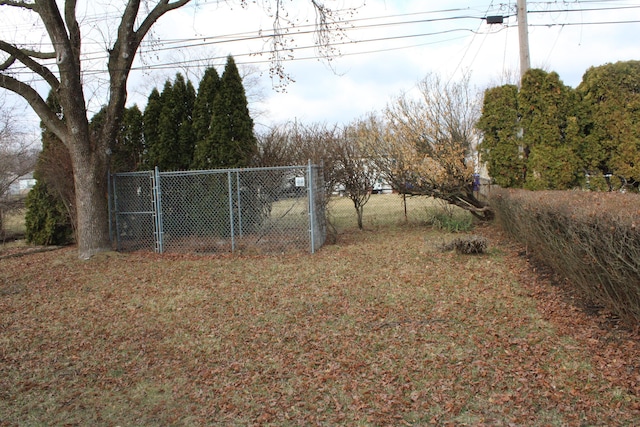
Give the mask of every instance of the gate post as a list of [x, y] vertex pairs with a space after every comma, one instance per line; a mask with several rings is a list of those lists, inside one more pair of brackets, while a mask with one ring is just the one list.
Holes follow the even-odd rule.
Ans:
[[315, 211], [314, 176], [313, 178], [311, 160], [309, 158], [307, 168], [307, 181], [308, 189], [307, 193], [308, 197], [309, 221], [310, 243], [310, 251], [312, 254], [315, 253], [315, 224], [316, 220]]
[[234, 219], [235, 221], [233, 210], [233, 198], [232, 181], [231, 172], [230, 169], [227, 173], [228, 183], [228, 190], [229, 212], [230, 225], [231, 239], [231, 248], [232, 252], [235, 252], [235, 240]]
[[154, 223], [155, 245], [157, 253], [164, 253], [163, 230], [162, 205], [161, 198], [161, 188], [160, 173], [158, 167], [156, 166], [152, 174], [153, 178], [153, 188], [154, 200], [153, 207], [155, 212], [154, 215]]

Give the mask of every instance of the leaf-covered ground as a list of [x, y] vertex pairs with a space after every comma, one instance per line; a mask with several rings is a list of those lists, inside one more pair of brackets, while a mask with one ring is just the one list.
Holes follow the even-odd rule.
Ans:
[[86, 262], [78, 261], [73, 248], [0, 259], [0, 426], [59, 425], [133, 426], [202, 425], [520, 425], [527, 426], [636, 425], [640, 423], [640, 341], [636, 335], [609, 322], [605, 316], [589, 315], [571, 303], [565, 291], [539, 274], [495, 228], [479, 230], [490, 239], [490, 253], [477, 257], [436, 250], [447, 236], [421, 227], [343, 234], [336, 243], [316, 253], [273, 256], [162, 256], [148, 253], [104, 254]]

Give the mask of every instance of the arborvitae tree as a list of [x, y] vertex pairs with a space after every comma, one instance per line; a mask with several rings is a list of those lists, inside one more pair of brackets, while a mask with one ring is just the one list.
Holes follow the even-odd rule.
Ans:
[[[30, 243], [45, 245], [56, 245], [67, 244], [73, 240], [75, 215], [75, 193], [74, 180], [69, 153], [62, 141], [58, 138], [41, 123], [43, 149], [39, 157], [34, 173], [34, 177], [37, 181], [35, 187], [30, 191], [25, 203], [27, 211], [25, 216], [26, 240]], [[51, 93], [47, 99], [47, 104], [55, 111], [62, 116], [62, 110], [55, 96]]]
[[137, 105], [125, 109], [120, 134], [116, 140], [112, 155], [112, 172], [123, 171], [134, 171], [140, 169], [145, 149], [143, 129], [143, 115]]
[[531, 189], [568, 189], [578, 184], [582, 174], [582, 163], [578, 156], [579, 133], [577, 127], [569, 126], [571, 117], [575, 117], [575, 92], [569, 87], [564, 85], [555, 71], [550, 73], [537, 69], [531, 69], [523, 77], [518, 102], [523, 132], [522, 140], [527, 168], [525, 187]]
[[253, 121], [249, 113], [244, 87], [234, 60], [229, 55], [221, 81], [220, 88], [213, 105], [213, 116], [210, 135], [206, 140], [210, 150], [206, 158], [210, 167], [220, 167], [231, 168], [248, 166], [257, 146], [257, 142], [253, 130]]
[[156, 166], [163, 170], [174, 170], [179, 168], [175, 167], [174, 161], [177, 157], [177, 134], [178, 129], [175, 118], [172, 114], [175, 108], [172, 94], [173, 86], [170, 80], [167, 80], [160, 96], [160, 113], [158, 117], [156, 139], [149, 144], [149, 159], [152, 167]]
[[522, 85], [519, 92], [515, 86], [507, 85], [486, 90], [482, 115], [477, 126], [484, 134], [480, 148], [483, 159], [487, 164], [490, 175], [499, 185], [507, 187], [523, 187], [531, 189], [567, 189], [580, 184], [583, 177], [583, 162], [578, 154], [583, 138], [578, 118], [579, 112], [576, 92], [563, 84], [555, 72], [550, 73], [537, 69], [531, 69], [523, 76]]
[[[586, 136], [580, 153], [585, 161], [588, 172], [592, 175], [598, 174], [611, 177], [618, 185], [626, 183], [638, 189], [640, 180], [640, 61], [626, 61], [589, 68], [577, 90], [580, 95], [586, 118], [582, 124]], [[614, 185], [613, 181], [608, 184]]]
[[483, 138], [480, 147], [482, 161], [487, 164], [488, 171], [495, 183], [503, 187], [522, 187], [524, 181], [525, 169], [524, 148], [519, 137], [518, 88], [514, 85], [505, 85], [498, 87], [485, 90], [482, 114], [477, 126], [483, 133]]
[[[185, 80], [181, 74], [177, 74], [174, 84], [167, 80], [158, 101], [160, 105], [157, 125], [157, 135], [152, 135], [153, 131], [144, 133], [146, 137], [156, 137], [147, 141], [148, 151], [148, 162], [151, 167], [157, 166], [162, 170], [184, 170], [189, 168], [192, 160], [195, 141], [192, 125], [192, 115], [195, 98], [195, 90], [190, 82]], [[150, 115], [150, 123], [145, 122], [145, 130], [152, 124], [158, 107], [154, 105]]]
[[145, 169], [151, 169], [157, 164], [156, 153], [159, 149], [158, 125], [162, 108], [161, 96], [158, 90], [154, 88], [148, 98], [147, 103], [143, 115], [143, 130], [145, 150], [143, 157], [142, 163]]
[[208, 154], [211, 150], [207, 143], [213, 116], [213, 104], [220, 85], [220, 78], [215, 68], [209, 67], [205, 72], [198, 89], [193, 111], [193, 127], [196, 140], [196, 144], [192, 166], [195, 169], [200, 169], [212, 167], [208, 160]]
[[[143, 126], [143, 116], [137, 105], [125, 109], [123, 119], [116, 139], [110, 143], [109, 149], [111, 150], [109, 169], [110, 173], [127, 172], [138, 170], [142, 162], [145, 149], [144, 143]], [[92, 133], [99, 133], [104, 120], [105, 110], [103, 107], [91, 120], [90, 127]]]
[[66, 209], [60, 198], [55, 196], [43, 180], [38, 180], [27, 196], [25, 203], [27, 211], [25, 218], [25, 226], [26, 230], [25, 237], [28, 243], [39, 245], [62, 245], [70, 243], [73, 239], [73, 234], [72, 229]]
[[196, 140], [192, 122], [194, 106], [196, 95], [195, 89], [189, 80], [185, 81], [184, 77], [179, 73], [174, 84], [172, 95], [175, 109], [172, 115], [175, 119], [178, 127], [177, 138], [177, 163], [175, 169], [180, 169], [185, 170], [189, 169], [192, 162]]

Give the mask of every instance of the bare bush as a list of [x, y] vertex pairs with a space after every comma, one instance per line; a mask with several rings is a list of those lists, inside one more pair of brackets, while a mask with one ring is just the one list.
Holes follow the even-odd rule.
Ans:
[[473, 255], [486, 253], [488, 246], [488, 240], [484, 237], [476, 235], [472, 235], [470, 236], [459, 237], [446, 244], [442, 245], [441, 249], [444, 251], [448, 251], [455, 250], [458, 254]]
[[580, 293], [587, 302], [605, 307], [618, 316], [629, 321], [640, 321], [640, 232], [637, 227], [640, 222], [640, 196], [636, 194], [549, 191], [543, 192], [513, 191], [501, 190], [492, 194], [491, 204], [496, 211], [499, 222], [505, 230], [526, 246], [532, 255], [553, 268], [555, 272], [565, 277]]

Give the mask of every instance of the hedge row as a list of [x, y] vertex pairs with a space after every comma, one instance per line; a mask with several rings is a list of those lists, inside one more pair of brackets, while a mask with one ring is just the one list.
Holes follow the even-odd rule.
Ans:
[[530, 253], [566, 278], [587, 301], [607, 308], [616, 315], [629, 322], [640, 321], [640, 223], [640, 194], [582, 192], [574, 191], [547, 191], [533, 192], [522, 190], [499, 190], [492, 193], [490, 203], [495, 210], [500, 225], [510, 234], [526, 246]]

